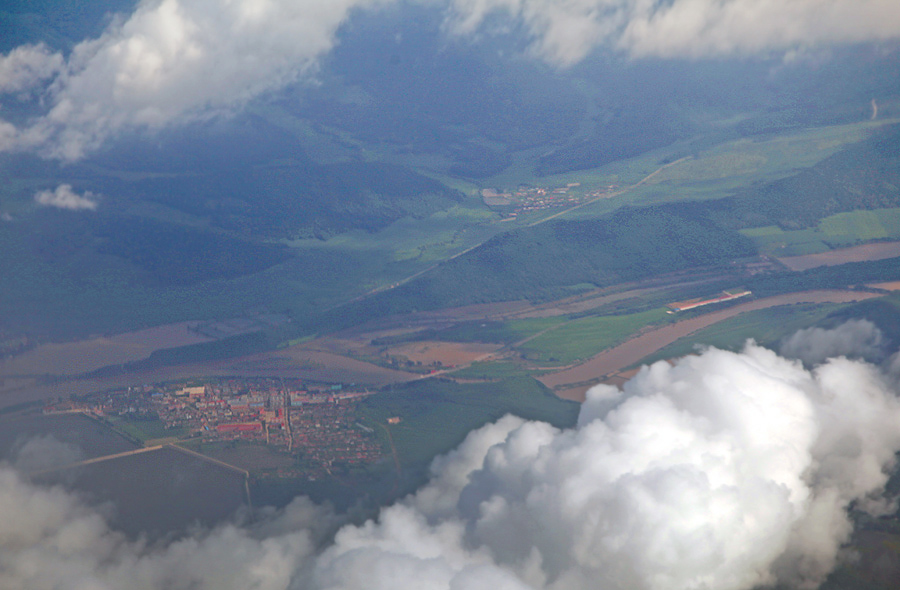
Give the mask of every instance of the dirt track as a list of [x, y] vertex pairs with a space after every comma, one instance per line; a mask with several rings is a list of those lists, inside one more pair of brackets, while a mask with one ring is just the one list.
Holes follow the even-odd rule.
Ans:
[[743, 313], [776, 306], [803, 303], [846, 303], [880, 296], [872, 293], [850, 291], [807, 291], [760, 299], [678, 322], [644, 332], [615, 347], [604, 351], [578, 365], [538, 378], [541, 382], [562, 397], [583, 402], [585, 392], [595, 383], [635, 363], [670, 344], [699, 330]]
[[881, 289], [888, 291], [900, 291], [900, 281], [888, 281], [890, 282], [872, 283], [865, 285], [870, 288], [874, 288]]
[[832, 266], [847, 263], [881, 260], [900, 256], [900, 242], [876, 242], [847, 248], [843, 248], [815, 254], [779, 258], [778, 260], [793, 271], [800, 271], [821, 266]]

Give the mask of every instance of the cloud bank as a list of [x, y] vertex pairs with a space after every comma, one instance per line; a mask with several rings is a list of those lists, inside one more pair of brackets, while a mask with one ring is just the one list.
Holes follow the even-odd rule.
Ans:
[[[399, 0], [142, 0], [132, 15], [114, 21], [99, 38], [83, 41], [66, 57], [41, 45], [22, 46], [0, 58], [0, 93], [38, 93], [47, 106], [46, 113], [19, 127], [0, 120], [0, 151], [27, 150], [67, 161], [77, 160], [101, 146], [106, 139], [127, 130], [156, 129], [237, 109], [253, 97], [288, 84], [313, 71], [319, 59], [333, 47], [338, 29], [354, 12]], [[697, 57], [755, 53], [814, 45], [886, 39], [900, 37], [900, 6], [893, 0], [604, 0], [418, 0], [447, 9], [447, 29], [458, 35], [476, 34], [493, 15], [522, 23], [532, 38], [532, 52], [541, 59], [564, 67], [578, 62], [600, 45], [634, 56]]]
[[11, 589], [108, 588], [288, 589], [601, 590], [681, 590], [706, 588], [741, 590], [777, 583], [813, 588], [831, 571], [852, 531], [848, 505], [878, 513], [891, 508], [881, 494], [900, 442], [900, 402], [875, 366], [843, 358], [831, 360], [811, 370], [750, 343], [740, 354], [711, 349], [673, 365], [658, 363], [644, 369], [621, 390], [603, 385], [590, 390], [575, 429], [563, 430], [509, 416], [471, 433], [457, 449], [433, 462], [430, 482], [417, 493], [381, 511], [378, 520], [341, 527], [326, 546], [319, 546], [332, 516], [300, 498], [283, 513], [250, 527], [224, 526], [203, 535], [156, 547], [129, 542], [106, 527], [101, 517], [59, 489], [36, 489], [7, 468], [0, 472], [0, 510], [12, 517], [0, 520], [0, 586]]
[[65, 63], [63, 57], [60, 53], [52, 53], [44, 44], [19, 46], [5, 56], [0, 56], [0, 93], [12, 93], [21, 92], [32, 89], [43, 80], [51, 78], [61, 72]]
[[[378, 5], [380, 0], [236, 0], [230, 3], [211, 0], [143, 0], [130, 17], [116, 21], [98, 38], [78, 43], [46, 91], [52, 106], [46, 114], [20, 130], [6, 125], [0, 132], [0, 147], [38, 150], [46, 156], [72, 161], [99, 147], [107, 137], [125, 129], [152, 129], [236, 108], [255, 96], [293, 81], [314, 66], [318, 58], [333, 46], [335, 32], [353, 8]], [[17, 49], [0, 61], [0, 89], [26, 90], [60, 68], [61, 56], [38, 46]]]
[[61, 442], [51, 435], [42, 435], [19, 441], [12, 448], [12, 464], [18, 472], [33, 473], [60, 468], [80, 461], [85, 458], [81, 449], [70, 443]]
[[699, 57], [748, 54], [806, 46], [879, 40], [900, 37], [900, 6], [892, 0], [675, 0], [665, 1], [643, 0], [452, 0], [457, 14], [452, 28], [464, 35], [473, 32], [494, 13], [507, 13], [522, 21], [535, 39], [533, 49], [540, 56], [554, 63], [568, 65], [578, 62], [597, 46], [610, 46], [636, 57]]
[[96, 210], [98, 203], [94, 194], [89, 191], [81, 195], [74, 192], [71, 185], [67, 184], [61, 184], [53, 191], [47, 190], [41, 191], [35, 194], [34, 199], [39, 205], [74, 211], [87, 210], [91, 211]]
[[787, 339], [780, 348], [780, 353], [784, 356], [798, 359], [810, 366], [819, 364], [830, 358], [841, 356], [864, 359], [873, 362], [882, 360], [884, 353], [884, 338], [881, 330], [868, 320], [850, 320], [833, 329], [809, 328], [800, 330]]

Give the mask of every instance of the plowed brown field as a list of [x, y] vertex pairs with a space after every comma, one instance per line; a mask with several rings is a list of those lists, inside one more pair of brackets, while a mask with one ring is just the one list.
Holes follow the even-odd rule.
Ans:
[[779, 261], [792, 270], [800, 271], [821, 266], [832, 266], [847, 263], [880, 260], [889, 258], [900, 257], [900, 242], [880, 242], [833, 250], [816, 254], [778, 258]]

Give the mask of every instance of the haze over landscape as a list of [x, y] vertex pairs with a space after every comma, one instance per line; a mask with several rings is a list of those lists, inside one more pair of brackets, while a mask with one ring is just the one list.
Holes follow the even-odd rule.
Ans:
[[13, 0], [0, 7], [0, 588], [419, 589], [890, 589], [900, 583], [899, 453], [900, 447], [900, 6], [892, 0], [526, 0]]

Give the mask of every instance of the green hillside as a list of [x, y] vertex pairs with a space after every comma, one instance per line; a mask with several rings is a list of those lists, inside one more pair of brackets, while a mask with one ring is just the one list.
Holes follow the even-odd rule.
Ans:
[[871, 138], [854, 145], [795, 175], [755, 189], [748, 190], [710, 206], [716, 218], [731, 226], [750, 227], [776, 225], [785, 230], [795, 230], [813, 227], [823, 218], [839, 213], [862, 209], [880, 209], [900, 206], [900, 125], [891, 125], [874, 131]]
[[602, 219], [587, 221], [554, 221], [505, 233], [491, 239], [474, 250], [438, 266], [426, 274], [387, 293], [374, 295], [364, 302], [342, 310], [339, 317], [327, 317], [327, 322], [335, 321], [343, 325], [391, 313], [430, 309], [484, 302], [527, 298], [545, 300], [572, 294], [569, 286], [581, 289], [592, 286], [606, 286], [674, 271], [724, 263], [735, 258], [754, 255], [756, 251], [751, 240], [735, 231], [725, 229], [702, 217], [688, 215], [674, 206], [652, 208], [628, 208]]

